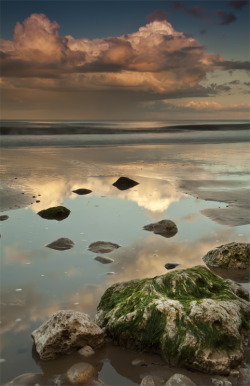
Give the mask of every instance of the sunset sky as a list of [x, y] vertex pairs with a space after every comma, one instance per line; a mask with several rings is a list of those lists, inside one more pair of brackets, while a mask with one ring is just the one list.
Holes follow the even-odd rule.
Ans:
[[1, 101], [2, 119], [15, 119], [125, 120], [222, 119], [249, 119], [250, 100], [249, 95], [249, 0], [197, 1], [146, 1], [142, 0], [124, 1], [63, 1], [23, 1], [1, 0]]

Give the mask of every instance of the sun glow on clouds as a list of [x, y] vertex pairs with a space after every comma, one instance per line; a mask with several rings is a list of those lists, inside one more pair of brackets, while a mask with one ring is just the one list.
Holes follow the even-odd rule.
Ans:
[[[45, 92], [57, 91], [65, 93], [65, 103], [69, 93], [84, 93], [91, 91], [98, 93], [105, 91], [115, 93], [124, 91], [138, 95], [137, 102], [143, 97], [149, 100], [192, 96], [196, 93], [206, 96], [208, 92], [205, 87], [200, 87], [199, 82], [206, 80], [207, 74], [219, 70], [245, 69], [246, 63], [225, 61], [220, 55], [211, 53], [205, 54], [205, 48], [197, 40], [181, 32], [177, 32], [167, 20], [153, 20], [135, 32], [117, 37], [90, 40], [85, 38], [77, 39], [71, 36], [60, 37], [58, 22], [49, 20], [45, 14], [33, 14], [21, 23], [17, 22], [14, 32], [13, 41], [1, 40], [1, 47], [3, 84], [3, 90], [6, 100], [20, 102], [17, 98], [17, 94], [24, 90], [31, 89], [38, 90], [34, 95], [34, 103], [39, 102], [39, 92], [43, 103], [47, 96], [41, 95]], [[24, 103], [33, 103], [22, 98]], [[197, 106], [193, 110], [200, 110]]]

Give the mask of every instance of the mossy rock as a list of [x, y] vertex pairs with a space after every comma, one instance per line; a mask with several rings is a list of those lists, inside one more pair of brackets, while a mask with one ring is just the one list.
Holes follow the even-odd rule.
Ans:
[[50, 220], [54, 220], [54, 219], [59, 221], [63, 220], [69, 216], [70, 212], [70, 210], [63, 206], [56, 206], [58, 207], [53, 207], [37, 212], [39, 213], [37, 214], [43, 218]]
[[244, 269], [249, 268], [250, 264], [250, 243], [240, 243], [232, 242], [215, 248], [207, 253], [203, 258], [203, 261], [210, 267], [222, 268], [237, 269]]
[[100, 301], [95, 321], [100, 327], [104, 328], [109, 336], [120, 345], [131, 349], [148, 350], [160, 353], [169, 365], [179, 365], [203, 372], [217, 374], [228, 374], [232, 368], [240, 364], [243, 358], [245, 338], [249, 329], [250, 306], [248, 292], [240, 285], [230, 280], [224, 280], [203, 266], [199, 266], [189, 269], [174, 271], [158, 277], [115, 284], [106, 290]]

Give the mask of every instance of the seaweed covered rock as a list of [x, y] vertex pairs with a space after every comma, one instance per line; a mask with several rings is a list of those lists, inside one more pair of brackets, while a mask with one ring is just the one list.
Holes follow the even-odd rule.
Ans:
[[156, 234], [158, 234], [164, 237], [169, 238], [174, 236], [178, 231], [178, 229], [176, 225], [173, 221], [169, 220], [162, 220], [160, 221], [155, 223], [149, 224], [143, 227], [144, 230], [151, 231]]
[[104, 333], [96, 324], [91, 321], [88, 315], [80, 312], [69, 310], [60, 310], [53, 315], [49, 320], [45, 322], [37, 329], [32, 332], [32, 336], [38, 353], [41, 359], [46, 360], [53, 359], [62, 354], [68, 354], [89, 344], [92, 348], [96, 348], [104, 344]]
[[109, 336], [120, 345], [131, 349], [148, 350], [160, 353], [169, 365], [179, 365], [203, 372], [215, 374], [228, 374], [230, 370], [239, 364], [243, 360], [244, 345], [247, 341], [247, 332], [249, 328], [250, 307], [248, 292], [240, 285], [230, 280], [224, 280], [203, 266], [199, 266], [189, 269], [174, 271], [161, 276], [115, 284], [106, 290], [101, 299], [95, 321], [100, 327], [104, 328]]
[[203, 261], [210, 267], [222, 268], [237, 269], [247, 269], [250, 265], [250, 243], [239, 243], [233, 242], [231, 243], [222, 245], [211, 250], [203, 257]]
[[55, 207], [52, 207], [38, 212], [38, 215], [43, 218], [50, 220], [54, 220], [54, 219], [59, 221], [63, 220], [69, 216], [70, 212], [70, 210], [63, 206], [59, 206]]

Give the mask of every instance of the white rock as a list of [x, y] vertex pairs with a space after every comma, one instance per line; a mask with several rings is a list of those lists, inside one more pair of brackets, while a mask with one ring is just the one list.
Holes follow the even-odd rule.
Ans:
[[85, 357], [87, 357], [91, 356], [95, 354], [95, 352], [92, 348], [92, 347], [87, 345], [85, 346], [78, 351], [79, 354]]
[[143, 378], [141, 383], [140, 386], [155, 386], [155, 383], [153, 379], [150, 375], [148, 375]]
[[166, 382], [165, 386], [196, 386], [196, 384], [189, 378], [182, 374], [179, 374], [177, 373], [175, 374], [169, 378], [170, 379]]
[[104, 334], [101, 328], [98, 327], [95, 323], [91, 321], [88, 315], [77, 311], [67, 310], [62, 310], [55, 313], [49, 320], [45, 322], [37, 329], [32, 332], [32, 336], [38, 353], [41, 359], [48, 360], [56, 358], [59, 354], [70, 353], [86, 345], [90, 345], [94, 348], [98, 347], [104, 344]]

